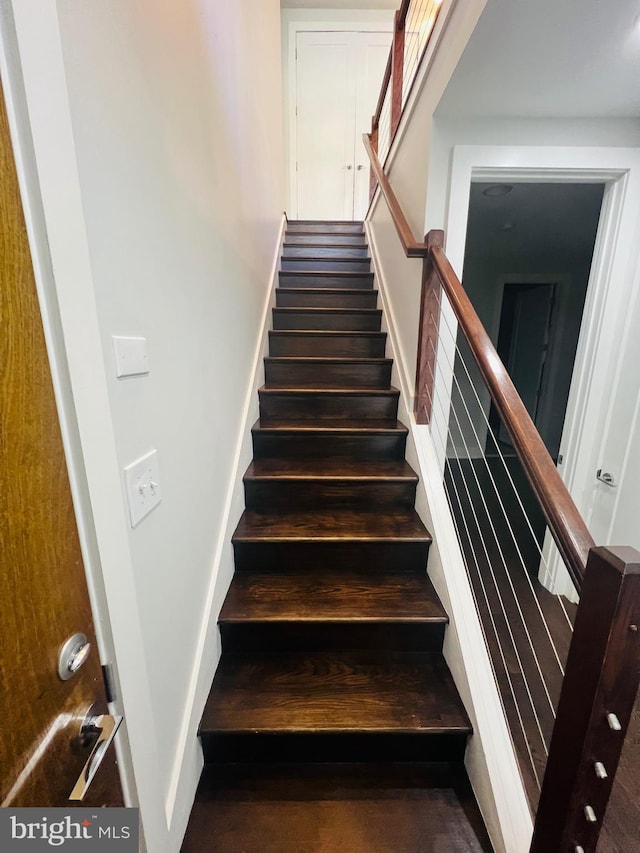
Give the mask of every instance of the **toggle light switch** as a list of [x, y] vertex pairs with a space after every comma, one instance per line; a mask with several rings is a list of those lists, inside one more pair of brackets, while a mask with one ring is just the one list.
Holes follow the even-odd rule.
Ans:
[[157, 451], [155, 449], [124, 468], [126, 488], [130, 514], [131, 526], [135, 527], [161, 500], [160, 479], [158, 465]]

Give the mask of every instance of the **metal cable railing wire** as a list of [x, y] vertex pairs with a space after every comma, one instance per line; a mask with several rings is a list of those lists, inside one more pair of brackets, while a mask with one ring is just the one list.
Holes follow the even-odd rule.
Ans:
[[[528, 752], [533, 774], [539, 787], [540, 775], [534, 761], [530, 744], [531, 732], [525, 728], [520, 707], [522, 696], [516, 696], [503, 645], [500, 639], [485, 582], [475, 550], [465, 547], [463, 531], [469, 544], [474, 538], [464, 511], [465, 501], [460, 492], [464, 490], [489, 572], [500, 603], [500, 607], [520, 671], [524, 673], [522, 654], [531, 655], [549, 710], [543, 712], [545, 717], [552, 716], [544, 725], [540, 718], [540, 710], [527, 680], [524, 686], [543, 753], [547, 755], [549, 739], [555, 713], [556, 689], [553, 698], [548, 683], [548, 674], [540, 659], [511, 575], [514, 569], [513, 561], [508, 561], [483, 491], [483, 487], [473, 464], [469, 466], [473, 479], [470, 484], [463, 474], [465, 462], [472, 461], [472, 454], [466, 439], [462, 421], [468, 422], [476, 447], [481, 444], [470, 406], [475, 405], [480, 412], [487, 427], [488, 438], [494, 446], [516, 500], [515, 506], [522, 514], [526, 529], [544, 563], [544, 556], [505, 458], [488, 418], [467, 364], [445, 312], [440, 311], [440, 334], [446, 331], [453, 342], [456, 357], [473, 392], [471, 400], [466, 399], [454, 364], [444, 355], [446, 347], [439, 348], [451, 373], [452, 391], [446, 402], [450, 409], [449, 417], [437, 392], [438, 386], [429, 363], [434, 392], [433, 401], [440, 411], [440, 417], [432, 418], [432, 429], [440, 423], [446, 426], [446, 439], [440, 434], [439, 439], [447, 450], [445, 461], [449, 476], [445, 478], [445, 488], [460, 542], [466, 570], [471, 579], [470, 554], [474, 563], [494, 635], [498, 640], [499, 653]], [[517, 555], [517, 567], [526, 578], [528, 595], [533, 603], [558, 669], [555, 680], [561, 678], [564, 672], [564, 654], [558, 650], [526, 565], [517, 535], [505, 505], [507, 498], [502, 494], [486, 455], [482, 453], [481, 458], [489, 479], [490, 487]], [[488, 520], [491, 538], [495, 544], [526, 639], [524, 650], [519, 647], [513, 632], [487, 545], [480, 516]], [[561, 596], [555, 596], [570, 628], [571, 621]], [[474, 485], [481, 502], [473, 500], [470, 485]], [[458, 477], [452, 467], [452, 463], [458, 467]], [[460, 459], [459, 447], [466, 458]], [[454, 507], [454, 497], [458, 507], [457, 513]], [[460, 530], [460, 519], [465, 529]]]
[[[521, 699], [516, 691], [504, 647], [499, 639], [500, 635], [486, 585], [476, 551], [465, 547], [457, 519], [461, 519], [465, 529], [467, 541], [473, 541], [473, 536], [467, 520], [465, 505], [456, 484], [456, 478], [451, 463], [451, 459], [447, 456], [445, 463], [450, 475], [451, 489], [445, 479], [445, 492], [460, 544], [463, 561], [468, 576], [471, 582], [472, 576], [469, 558], [473, 560], [486, 610], [496, 642], [504, 675], [508, 684], [513, 706], [517, 715], [520, 734], [527, 751], [531, 770], [539, 789], [541, 781], [530, 744], [529, 730], [525, 724]], [[467, 503], [471, 503], [473, 519], [479, 534], [482, 530], [478, 517], [474, 510], [466, 484], [463, 479], [467, 496]], [[496, 682], [500, 684], [501, 680], [494, 655], [488, 654]], [[486, 646], [490, 649], [486, 623], [482, 619], [480, 622]], [[533, 699], [529, 694], [529, 708], [540, 729]], [[470, 583], [476, 609], [481, 613], [475, 585]], [[508, 717], [503, 692], [499, 691], [500, 699], [506, 716]], [[442, 414], [445, 414], [442, 402], [437, 395], [433, 402], [437, 402]], [[447, 438], [452, 439], [451, 429], [446, 427]], [[459, 511], [457, 513], [454, 505], [452, 491]], [[540, 731], [540, 741], [544, 746], [544, 737]], [[511, 737], [514, 741], [514, 732], [510, 731]], [[443, 418], [443, 423], [447, 423], [447, 419]], [[516, 642], [512, 640], [512, 648]]]

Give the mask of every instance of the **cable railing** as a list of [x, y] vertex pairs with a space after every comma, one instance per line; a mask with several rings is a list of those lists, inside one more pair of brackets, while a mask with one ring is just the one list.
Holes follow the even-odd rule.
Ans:
[[[363, 137], [374, 177], [387, 204], [406, 256], [423, 260], [414, 412], [417, 424], [427, 424], [443, 467], [443, 481], [465, 568], [477, 610], [526, 791], [536, 818], [530, 853], [595, 851], [640, 680], [640, 554], [630, 548], [597, 548], [510, 377], [443, 250], [444, 232], [432, 231], [421, 242], [415, 238], [369, 138]], [[559, 572], [549, 565], [543, 539], [549, 531], [575, 588], [578, 605], [551, 590]], [[501, 424], [498, 429], [490, 406], [498, 413]]]
[[[442, 0], [403, 0], [394, 17], [393, 39], [376, 109], [372, 121], [371, 140], [380, 161], [384, 164], [391, 147], [420, 65], [436, 23]], [[375, 175], [371, 174], [371, 193], [375, 188]]]

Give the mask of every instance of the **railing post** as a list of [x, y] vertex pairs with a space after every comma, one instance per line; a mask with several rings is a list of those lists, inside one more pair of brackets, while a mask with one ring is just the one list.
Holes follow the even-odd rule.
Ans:
[[397, 10], [394, 17], [394, 32], [392, 46], [392, 59], [390, 129], [390, 142], [392, 142], [402, 115], [402, 101], [405, 39], [405, 21], [406, 13], [402, 15], [402, 10]]
[[530, 853], [594, 853], [640, 681], [640, 553], [630, 548], [594, 548], [589, 553], [583, 585], [538, 808]]
[[[429, 253], [423, 259], [421, 297], [419, 320], [418, 345], [414, 403], [414, 413], [418, 424], [428, 424], [431, 418], [435, 375], [440, 311], [441, 289], [440, 279], [434, 269]], [[429, 249], [436, 246], [442, 248], [444, 244], [444, 230], [432, 230], [425, 236], [425, 242]]]
[[[370, 139], [373, 150], [377, 157], [378, 153], [379, 127], [377, 116], [373, 115], [372, 120]], [[370, 165], [370, 202], [376, 190], [377, 180], [372, 165]]]

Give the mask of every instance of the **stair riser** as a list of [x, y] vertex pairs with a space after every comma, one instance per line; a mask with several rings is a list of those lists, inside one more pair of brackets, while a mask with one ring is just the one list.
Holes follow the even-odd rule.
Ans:
[[406, 434], [354, 436], [347, 435], [289, 434], [276, 435], [272, 433], [254, 432], [253, 437], [254, 457], [259, 458], [286, 457], [291, 458], [328, 458], [343, 457], [347, 459], [362, 461], [373, 461], [383, 459], [403, 459], [406, 451]]
[[329, 418], [364, 419], [397, 419], [398, 395], [383, 395], [373, 392], [361, 395], [333, 395], [329, 392], [318, 396], [311, 393], [294, 394], [283, 391], [266, 394], [260, 391], [260, 417], [280, 421], [292, 418], [299, 420], [308, 420], [325, 417]]
[[273, 313], [273, 330], [282, 330], [375, 331], [379, 331], [381, 324], [381, 315], [378, 309], [374, 309], [376, 313], [327, 313], [318, 308], [318, 313], [308, 313], [303, 310], [274, 308]]
[[365, 245], [357, 247], [351, 246], [322, 246], [318, 245], [306, 246], [285, 244], [283, 248], [283, 258], [318, 258], [335, 259], [354, 258], [367, 259], [369, 256], [368, 251], [368, 247]]
[[371, 290], [364, 290], [356, 292], [341, 292], [335, 289], [329, 293], [324, 292], [319, 289], [313, 290], [287, 289], [277, 288], [276, 293], [276, 307], [286, 307], [351, 308], [372, 309], [377, 307], [377, 291]]
[[284, 270], [279, 272], [279, 287], [309, 288], [368, 289], [373, 289], [373, 273], [333, 274], [329, 272], [321, 273], [307, 273]]
[[309, 364], [303, 363], [289, 364], [277, 363], [266, 361], [265, 366], [265, 385], [270, 388], [333, 388], [340, 387], [363, 388], [389, 388], [391, 380], [391, 362], [371, 364], [341, 364], [321, 363]]
[[342, 507], [356, 510], [397, 506], [402, 507], [411, 507], [415, 504], [416, 482], [344, 483], [328, 483], [319, 481], [294, 481], [288, 480], [284, 482], [271, 481], [267, 483], [250, 480], [244, 483], [246, 508], [267, 511], [271, 509], [321, 508]]
[[220, 623], [223, 652], [262, 652], [266, 649], [273, 651], [330, 651], [368, 649], [416, 652], [426, 651], [435, 653], [441, 651], [445, 627], [444, 623], [346, 623], [319, 622], [275, 623], [254, 622], [250, 623]]
[[337, 233], [320, 235], [317, 233], [291, 232], [287, 231], [286, 236], [286, 243], [290, 246], [296, 245], [305, 246], [322, 244], [328, 246], [366, 247], [366, 237], [364, 233], [342, 234]]
[[282, 571], [297, 570], [322, 571], [325, 566], [338, 567], [343, 560], [350, 568], [375, 572], [379, 570], [412, 571], [425, 570], [429, 545], [422, 542], [351, 542], [347, 541], [327, 542], [297, 541], [281, 542], [234, 542], [236, 570], [250, 569], [256, 571]]
[[284, 271], [334, 271], [357, 272], [370, 272], [370, 259], [335, 259], [313, 258], [301, 259], [303, 258], [282, 258], [281, 263], [281, 269]]
[[221, 734], [201, 731], [200, 735], [206, 763], [215, 762], [318, 762], [350, 762], [377, 763], [386, 761], [401, 762], [442, 761], [450, 762], [463, 761], [466, 744], [466, 735], [461, 733], [389, 734], [345, 734], [341, 735], [284, 733]]
[[386, 342], [386, 333], [381, 333], [374, 335], [342, 334], [338, 335], [304, 334], [280, 334], [276, 331], [269, 333], [270, 347], [270, 355], [274, 357], [297, 357], [370, 358], [381, 358], [385, 356]]
[[295, 233], [331, 234], [335, 233], [364, 234], [363, 226], [362, 222], [346, 221], [325, 221], [321, 222], [308, 220], [289, 220], [286, 229], [286, 234]]

